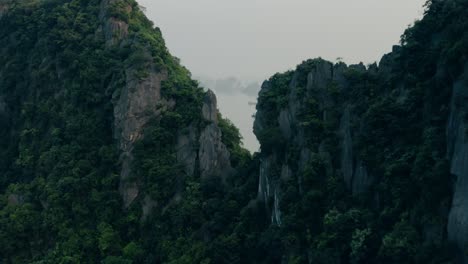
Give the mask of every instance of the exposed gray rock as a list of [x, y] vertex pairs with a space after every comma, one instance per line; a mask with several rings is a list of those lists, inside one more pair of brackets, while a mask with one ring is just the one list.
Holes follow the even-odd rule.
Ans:
[[202, 178], [221, 175], [223, 179], [224, 179], [232, 173], [232, 168], [230, 164], [230, 155], [226, 147], [221, 140], [221, 132], [219, 128], [214, 124], [210, 124], [201, 132], [200, 141], [199, 158], [200, 166], [200, 170]]
[[280, 198], [278, 189], [280, 188], [276, 187], [274, 188], [273, 207], [271, 218], [271, 222], [276, 225], [281, 226], [282, 222], [281, 217], [281, 212], [279, 202], [280, 204]]
[[[118, 141], [121, 152], [121, 174], [120, 191], [123, 197], [125, 207], [127, 207], [135, 200], [139, 193], [138, 181], [134, 178], [131, 172], [132, 152], [134, 143], [142, 138], [143, 134], [143, 129], [150, 119], [158, 117], [165, 109], [171, 108], [175, 105], [174, 101], [166, 101], [161, 98], [161, 82], [167, 78], [167, 73], [157, 70], [153, 61], [149, 50], [142, 50], [146, 60], [146, 76], [142, 79], [138, 73], [140, 65], [128, 65], [125, 71], [125, 86], [119, 90], [115, 91], [113, 95], [114, 111], [114, 136]], [[108, 12], [109, 8], [120, 0], [102, 0], [101, 6], [100, 18], [103, 26], [102, 29], [106, 40], [106, 44], [110, 46], [116, 45], [125, 39], [128, 33], [128, 25], [124, 22], [112, 17], [109, 17]], [[133, 10], [130, 5], [124, 8], [128, 14]]]
[[302, 108], [302, 102], [303, 98], [299, 98], [298, 94], [297, 81], [298, 75], [299, 74], [295, 73], [292, 78], [290, 85], [289, 84], [290, 92], [288, 98], [288, 104], [286, 108], [281, 111], [278, 120], [279, 126], [284, 138], [290, 141], [294, 144], [301, 145], [301, 146], [305, 144], [305, 140], [302, 130], [298, 129], [298, 123], [297, 116]]
[[133, 182], [131, 183], [127, 183], [121, 184], [120, 190], [124, 204], [124, 208], [128, 208], [132, 203], [138, 196], [139, 192], [139, 188], [137, 184]]
[[[309, 73], [307, 81], [307, 98], [313, 98], [317, 101], [319, 105], [319, 109], [322, 115], [322, 120], [327, 123], [332, 117], [330, 110], [334, 107], [334, 102], [332, 97], [330, 93], [330, 89], [334, 84], [334, 67], [332, 63], [323, 60], [319, 60], [314, 69]], [[341, 77], [338, 74], [337, 78]]]
[[24, 196], [19, 194], [9, 194], [7, 198], [7, 204], [10, 206], [16, 206], [20, 205], [24, 203]]
[[0, 115], [1, 115], [6, 113], [6, 109], [7, 107], [6, 102], [5, 102], [3, 97], [1, 95], [0, 97]]
[[[109, 8], [113, 5], [122, 0], [103, 0], [101, 3], [100, 18], [103, 22], [102, 29], [103, 30], [106, 42], [106, 45], [111, 46], [118, 44], [124, 39], [128, 36], [128, 27], [129, 27], [127, 23], [114, 17], [110, 17], [108, 13]], [[129, 15], [132, 11], [132, 5], [127, 5], [124, 11]]]
[[[129, 207], [140, 194], [138, 175], [132, 175], [131, 166], [133, 158], [132, 154], [134, 143], [143, 138], [143, 130], [150, 120], [156, 120], [165, 111], [173, 108], [177, 102], [161, 98], [161, 84], [167, 77], [167, 73], [156, 68], [149, 50], [142, 49], [145, 62], [145, 75], [142, 79], [139, 73], [141, 65], [128, 65], [125, 71], [125, 86], [113, 93], [114, 113], [114, 136], [118, 141], [121, 152], [121, 159], [120, 191], [122, 195], [125, 208]], [[221, 131], [218, 126], [218, 114], [216, 98], [212, 91], [207, 91], [201, 111], [204, 119], [210, 123], [200, 133], [193, 125], [179, 132], [177, 136], [176, 155], [179, 162], [184, 165], [184, 169], [187, 175], [193, 175], [198, 157], [201, 177], [220, 176], [224, 179], [232, 172], [230, 161], [230, 155], [226, 147], [221, 140]], [[107, 45], [115, 46], [126, 39], [128, 32], [128, 25], [122, 21], [112, 17], [108, 17], [108, 8], [120, 0], [103, 0], [101, 6], [102, 29]], [[152, 207], [146, 206], [146, 213], [150, 213]], [[128, 7], [125, 11], [130, 13], [132, 7]]]
[[341, 165], [341, 170], [347, 187], [351, 190], [353, 194], [359, 194], [367, 191], [372, 184], [373, 179], [368, 173], [366, 166], [359, 160], [354, 157], [353, 142], [351, 130], [351, 113], [350, 106], [347, 106], [345, 109], [341, 119], [339, 132], [341, 139], [341, 155], [340, 159]]
[[292, 134], [292, 127], [291, 116], [290, 111], [289, 111], [285, 109], [281, 111], [279, 116], [278, 119], [279, 126], [284, 138], [289, 139], [291, 138]]
[[146, 195], [142, 203], [142, 216], [141, 220], [143, 221], [147, 219], [158, 205], [158, 203], [152, 199], [151, 198], [150, 196]]
[[107, 45], [114, 45], [120, 42], [120, 41], [128, 36], [128, 24], [120, 20], [118, 20], [114, 18], [110, 18], [104, 27], [104, 31], [106, 36], [107, 41]]
[[260, 165], [259, 177], [258, 194], [258, 198], [260, 201], [267, 202], [271, 196], [272, 192], [271, 191], [270, 176], [271, 170], [271, 166], [272, 162], [275, 162], [275, 158], [272, 156], [270, 156], [265, 158], [261, 158]]
[[193, 125], [192, 125], [187, 128], [180, 131], [177, 139], [177, 143], [176, 147], [177, 151], [177, 161], [184, 165], [184, 169], [187, 175], [193, 175], [195, 168], [197, 156], [197, 137], [196, 130]]
[[326, 145], [324, 141], [322, 141], [318, 149], [318, 153], [325, 166], [327, 178], [328, 176], [332, 176], [334, 171], [332, 157], [331, 153], [327, 150]]
[[348, 88], [348, 82], [345, 76], [345, 72], [347, 68], [346, 64], [342, 63], [340, 63], [333, 66], [333, 80], [335, 84], [337, 84], [339, 89], [345, 89], [347, 86]]
[[9, 8], [10, 7], [6, 4], [0, 4], [0, 19], [6, 14]]
[[295, 126], [297, 121], [297, 115], [300, 110], [302, 106], [302, 102], [304, 98], [300, 98], [298, 94], [298, 89], [297, 84], [298, 80], [298, 75], [299, 74], [295, 73], [292, 78], [290, 86], [290, 91], [288, 99], [288, 104], [287, 108], [289, 113], [288, 114], [289, 121], [291, 129], [291, 130], [295, 130]]
[[[271, 214], [271, 220], [272, 224], [280, 226], [282, 222], [281, 221], [281, 212], [279, 204], [280, 202], [280, 187], [277, 179], [272, 179], [271, 175], [275, 173], [273, 171], [275, 168], [276, 158], [275, 154], [270, 156], [261, 158], [260, 163], [260, 169], [258, 191], [258, 200], [264, 203], [265, 207]], [[284, 173], [288, 173], [289, 168], [283, 166]], [[270, 201], [273, 201], [273, 207], [270, 206]], [[288, 174], [283, 176], [288, 177]]]
[[216, 97], [213, 92], [209, 90], [206, 94], [203, 101], [202, 112], [203, 118], [211, 123], [206, 126], [200, 133], [199, 144], [200, 148], [198, 153], [199, 161], [200, 174], [202, 178], [206, 178], [216, 176], [221, 176], [223, 180], [234, 172], [230, 162], [230, 154], [227, 148], [222, 141], [222, 133], [219, 127], [217, 126], [218, 122], [218, 113]]
[[17, 0], [0, 0], [0, 19], [10, 10], [11, 6], [13, 6]]
[[350, 123], [350, 111], [349, 106], [345, 108], [340, 124], [341, 148], [341, 172], [342, 170], [344, 180], [349, 189], [352, 185], [352, 182], [354, 167], [353, 146], [351, 134]]
[[[290, 151], [295, 153], [280, 153], [273, 153], [261, 158], [258, 194], [258, 200], [264, 202], [271, 215], [272, 224], [281, 224], [281, 211], [279, 207], [281, 197], [280, 180], [286, 180], [292, 177], [296, 177], [300, 194], [304, 193], [303, 178], [304, 171], [310, 163], [312, 158], [317, 154], [324, 163], [326, 171], [326, 176], [334, 175], [333, 156], [329, 148], [329, 142], [323, 141], [311, 146], [307, 141], [309, 132], [301, 124], [300, 115], [307, 105], [307, 100], [312, 98], [317, 101], [321, 120], [325, 123], [329, 124], [333, 123], [340, 126], [336, 132], [340, 140], [339, 148], [341, 152], [339, 159], [341, 172], [349, 190], [354, 194], [359, 194], [367, 191], [373, 183], [373, 179], [363, 162], [356, 158], [354, 153], [353, 134], [359, 132], [352, 129], [353, 119], [352, 112], [353, 106], [351, 101], [348, 105], [338, 105], [333, 93], [343, 90], [345, 95], [349, 85], [346, 75], [350, 68], [354, 71], [363, 72], [368, 70], [362, 63], [348, 67], [343, 63], [334, 64], [320, 59], [315, 61], [307, 62], [311, 69], [307, 75], [306, 94], [300, 93], [302, 88], [298, 83], [299, 78], [303, 73], [295, 72], [292, 77], [287, 95], [288, 103], [284, 108], [280, 110], [277, 117], [278, 127], [284, 138], [288, 141], [288, 145], [293, 146]], [[269, 120], [265, 120], [266, 115], [259, 106], [254, 125], [254, 133], [259, 136], [267, 126]], [[271, 90], [271, 85], [267, 80], [262, 86], [259, 97]], [[287, 156], [291, 154], [297, 155], [297, 159], [291, 162]], [[371, 70], [377, 75], [378, 67], [374, 65]], [[345, 109], [341, 113], [336, 109]], [[274, 208], [277, 203], [278, 208]]]
[[409, 95], [410, 91], [407, 89], [406, 89], [405, 85], [402, 84], [397, 87], [398, 95], [397, 99], [396, 99], [398, 103], [403, 104], [408, 100]]
[[[304, 192], [303, 187], [303, 178], [302, 176], [310, 161], [314, 152], [317, 152], [324, 161], [327, 169], [327, 174], [333, 174], [332, 158], [330, 154], [326, 149], [324, 142], [316, 149], [312, 150], [308, 145], [305, 134], [310, 133], [300, 126], [299, 114], [304, 110], [306, 100], [313, 97], [318, 101], [323, 120], [328, 122], [333, 116], [327, 111], [335, 105], [331, 97], [329, 88], [333, 85], [336, 85], [338, 89], [344, 89], [347, 84], [345, 76], [345, 72], [347, 68], [345, 64], [340, 64], [335, 66], [331, 63], [324, 60], [316, 60], [311, 70], [307, 75], [306, 94], [299, 95], [300, 87], [297, 86], [299, 73], [294, 73], [289, 87], [288, 100], [288, 104], [279, 112], [278, 119], [278, 126], [284, 138], [288, 140], [289, 144], [295, 146], [298, 152], [298, 158], [292, 166], [295, 170], [292, 170], [290, 164], [287, 164], [287, 157], [277, 157], [275, 153], [267, 157], [261, 158], [258, 194], [258, 200], [266, 202], [266, 206], [271, 214], [273, 224], [281, 224], [281, 211], [279, 207], [281, 196], [279, 180], [293, 177], [297, 177], [297, 182], [300, 194]], [[254, 132], [258, 135], [265, 129], [267, 121], [264, 116], [262, 109], [258, 108], [254, 126]], [[271, 87], [267, 80], [262, 86], [259, 96], [269, 91]], [[351, 165], [350, 174], [352, 179], [353, 166]], [[272, 208], [269, 208], [269, 201], [272, 201]], [[275, 172], [277, 166], [280, 172]], [[350, 159], [352, 164], [353, 156]], [[352, 188], [351, 183], [348, 187]]]
[[315, 68], [309, 73], [307, 83], [307, 90], [309, 94], [315, 90], [325, 90], [328, 85], [329, 84], [333, 74], [333, 66], [330, 62], [324, 61], [319, 62], [321, 63], [317, 63]]
[[312, 155], [312, 151], [308, 148], [307, 147], [303, 147], [300, 152], [300, 157], [298, 163], [297, 179], [298, 183], [299, 191], [302, 195], [303, 191], [303, 179], [302, 175], [304, 171], [307, 167], [307, 163], [308, 164], [310, 160]]
[[125, 87], [122, 88], [119, 95], [114, 95], [114, 137], [118, 140], [120, 149], [122, 150], [121, 161], [122, 165], [120, 190], [123, 195], [125, 206], [129, 206], [138, 195], [138, 187], [135, 181], [129, 181], [131, 174], [131, 167], [133, 144], [143, 137], [143, 129], [149, 120], [158, 116], [169, 107], [173, 107], [175, 103], [162, 100], [160, 92], [161, 88], [161, 82], [166, 78], [166, 74], [157, 72], [151, 68], [148, 77], [142, 80], [136, 80], [133, 76], [133, 69], [129, 68], [126, 72], [127, 79]]
[[205, 120], [212, 122], [216, 124], [218, 123], [218, 114], [217, 103], [217, 99], [214, 93], [210, 90], [208, 90], [204, 98], [202, 109], [202, 115]]
[[[451, 173], [456, 176], [455, 188], [448, 223], [448, 233], [449, 239], [457, 244], [462, 252], [465, 252], [468, 247], [468, 134], [468, 122], [466, 118], [468, 111], [468, 65], [465, 69], [465, 73], [462, 78], [454, 84], [451, 105], [451, 111], [447, 127], [447, 136], [448, 154], [451, 161]], [[464, 256], [464, 263], [468, 263], [468, 256]]]
[[286, 181], [287, 180], [291, 178], [292, 176], [292, 171], [288, 164], [283, 164], [281, 171], [281, 179]]
[[370, 176], [366, 167], [362, 162], [358, 160], [355, 168], [352, 181], [352, 185], [351, 189], [353, 194], [359, 194], [367, 191], [371, 186], [373, 182], [373, 178]]
[[168, 102], [161, 100], [161, 82], [167, 78], [166, 74], [149, 69], [148, 77], [142, 80], [134, 79], [133, 74], [134, 69], [131, 68], [126, 71], [127, 80], [126, 85], [120, 92], [117, 98], [114, 99], [115, 103], [114, 111], [115, 123], [115, 136], [120, 139], [120, 145], [122, 150], [126, 151], [130, 151], [132, 146], [135, 141], [141, 138], [143, 126], [152, 118], [156, 117], [169, 106], [174, 106], [174, 102]]

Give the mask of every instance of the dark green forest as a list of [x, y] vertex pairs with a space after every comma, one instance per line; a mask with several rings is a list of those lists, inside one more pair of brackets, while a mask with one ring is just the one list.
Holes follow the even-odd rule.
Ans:
[[[304, 61], [293, 70], [276, 74], [264, 83], [259, 94], [254, 131], [261, 144], [261, 152], [252, 154], [243, 148], [239, 130], [216, 110], [216, 102], [167, 49], [161, 31], [148, 20], [135, 0], [0, 0], [0, 246], [0, 263], [97, 263], [110, 264], [155, 263], [185, 264], [260, 263], [314, 264], [395, 263], [466, 263], [468, 251], [468, 218], [458, 211], [468, 207], [468, 195], [463, 192], [468, 171], [468, 7], [467, 0], [429, 0], [426, 4], [424, 17], [404, 32], [398, 45], [377, 64], [359, 65], [334, 64], [319, 58]], [[157, 91], [156, 99], [147, 104], [137, 94], [148, 88]], [[127, 186], [137, 186], [134, 200], [123, 197], [134, 190]], [[223, 156], [228, 159], [226, 167], [218, 168]], [[137, 117], [131, 111], [144, 104]], [[131, 131], [129, 139], [122, 136], [127, 130]]]

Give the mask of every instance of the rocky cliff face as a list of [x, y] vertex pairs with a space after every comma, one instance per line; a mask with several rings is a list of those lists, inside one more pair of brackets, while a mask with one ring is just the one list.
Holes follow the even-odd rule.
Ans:
[[14, 2], [10, 0], [3, 0], [1, 1], [0, 2], [0, 19], [7, 13], [10, 7], [10, 5]]
[[6, 112], [6, 107], [7, 107], [5, 102], [3, 98], [1, 96], [0, 99], [0, 115], [4, 115]]
[[[277, 224], [281, 223], [280, 210], [278, 206], [280, 198], [280, 179], [287, 180], [294, 175], [297, 179], [299, 191], [303, 192], [302, 176], [311, 161], [317, 155], [325, 162], [328, 175], [339, 173], [352, 193], [357, 194], [365, 192], [370, 187], [372, 180], [365, 165], [355, 154], [353, 141], [356, 133], [352, 126], [359, 123], [359, 119], [353, 112], [355, 107], [352, 101], [343, 102], [334, 97], [337, 92], [345, 92], [351, 89], [345, 73], [351, 71], [367, 72], [363, 65], [355, 65], [347, 66], [343, 64], [334, 65], [321, 59], [306, 61], [293, 72], [284, 84], [285, 93], [280, 95], [287, 100], [277, 110], [277, 116], [273, 116], [274, 120], [271, 122], [271, 110], [263, 106], [278, 87], [273, 88], [275, 80], [266, 81], [263, 85], [259, 95], [259, 102], [254, 126], [254, 130], [261, 142], [265, 140], [263, 135], [272, 136], [270, 132], [275, 130], [280, 133], [272, 144], [277, 144], [279, 149], [272, 145], [273, 150], [264, 151], [264, 147], [271, 142], [263, 142], [259, 184], [259, 199], [268, 203], [270, 199], [274, 200], [272, 212], [272, 221]], [[329, 148], [331, 137], [320, 132], [315, 135], [311, 135], [311, 122], [316, 122], [319, 126], [326, 125], [333, 129], [333, 140], [340, 142], [338, 152]], [[340, 166], [333, 166], [333, 159], [338, 160]], [[331, 156], [339, 154], [339, 159]], [[305, 119], [312, 116], [311, 121]], [[279, 146], [283, 143], [286, 147]]]
[[[461, 250], [465, 250], [468, 244], [468, 153], [468, 126], [467, 121], [468, 107], [468, 69], [465, 65], [464, 73], [460, 77], [453, 85], [452, 97], [450, 105], [450, 114], [447, 126], [447, 134], [448, 156], [451, 162], [450, 172], [456, 177], [452, 204], [449, 216], [448, 231], [449, 238], [457, 243]], [[465, 263], [468, 263], [468, 259], [465, 255]]]
[[465, 262], [468, 232], [467, 180], [468, 174], [467, 107], [468, 1], [428, 1], [426, 15], [403, 35], [401, 46], [397, 46], [377, 64], [367, 66], [328, 62], [322, 59], [306, 60], [293, 71], [275, 75], [263, 84], [259, 97], [254, 130], [261, 144], [261, 152], [252, 156], [242, 148], [239, 131], [218, 113], [215, 95], [192, 80], [189, 72], [168, 52], [159, 29], [154, 27], [133, 0], [0, 1], [0, 186], [0, 262], [11, 263], [409, 263], [437, 263]]
[[[387, 243], [402, 224], [419, 225], [418, 238], [411, 242], [417, 251], [427, 247], [445, 248], [444, 244], [455, 243], [462, 263], [466, 263], [468, 219], [467, 182], [467, 121], [468, 89], [466, 65], [468, 44], [458, 34], [467, 34], [466, 22], [447, 21], [432, 31], [428, 30], [446, 12], [458, 17], [465, 3], [433, 2], [424, 19], [404, 34], [402, 46], [396, 46], [376, 64], [365, 66], [361, 64], [348, 66], [343, 63], [334, 64], [321, 59], [304, 61], [293, 71], [275, 75], [264, 83], [259, 94], [254, 130], [261, 144], [258, 199], [264, 203], [274, 226], [290, 226], [296, 223], [284, 223], [299, 215], [297, 207], [307, 203], [326, 204], [331, 200], [332, 211], [343, 206], [353, 208], [363, 206], [381, 220], [367, 220], [379, 226], [379, 232], [384, 233], [378, 255], [388, 257], [398, 262], [396, 255]], [[346, 187], [346, 196], [336, 199], [337, 187], [341, 184]], [[408, 251], [403, 259], [414, 258], [418, 253]], [[326, 226], [329, 214], [322, 212], [324, 219], [321, 225]], [[457, 47], [450, 51], [449, 42], [458, 42]], [[313, 262], [315, 252], [311, 249], [308, 259]], [[313, 214], [321, 214], [319, 206]], [[386, 231], [384, 226], [393, 226]]]
[[[121, 1], [115, 0], [103, 0], [101, 4], [100, 18], [102, 22], [101, 29], [105, 37], [106, 44], [109, 48], [142, 45], [139, 51], [142, 61], [138, 64], [127, 64], [124, 70], [125, 80], [124, 86], [113, 94], [114, 112], [114, 134], [119, 143], [122, 168], [120, 178], [120, 190], [122, 194], [125, 208], [130, 206], [140, 193], [139, 180], [130, 180], [134, 174], [131, 167], [134, 158], [132, 153], [135, 142], [142, 140], [144, 136], [144, 129], [150, 120], [159, 119], [164, 112], [175, 110], [178, 103], [176, 99], [162, 96], [161, 92], [162, 82], [167, 81], [171, 73], [157, 65], [151, 53], [151, 47], [128, 38], [129, 32], [129, 27], [128, 23], [112, 15], [112, 11], [117, 7], [123, 16], [130, 16], [133, 10], [132, 6]], [[212, 92], [208, 91], [199, 110], [204, 122], [210, 123], [200, 131], [194, 122], [189, 127], [181, 129], [189, 134], [179, 132], [177, 143], [177, 161], [185, 165], [185, 172], [189, 175], [193, 175], [198, 168], [202, 177], [220, 177], [224, 178], [232, 172], [230, 164], [230, 156], [225, 145], [221, 142], [221, 132], [217, 125], [218, 112], [216, 98]], [[144, 69], [140, 67], [144, 63]]]
[[[121, 90], [117, 90], [113, 95], [114, 105], [114, 134], [119, 143], [119, 147], [122, 151], [121, 158], [122, 165], [120, 189], [123, 197], [125, 207], [129, 206], [139, 194], [139, 189], [136, 182], [129, 182], [132, 173], [131, 166], [133, 160], [132, 151], [135, 142], [142, 139], [144, 127], [151, 118], [159, 116], [164, 109], [168, 107], [174, 106], [174, 102], [168, 102], [161, 98], [161, 82], [167, 78], [167, 73], [155, 69], [155, 65], [152, 57], [148, 50], [143, 50], [143, 54], [146, 65], [147, 76], [140, 78], [138, 76], [139, 65], [129, 65], [124, 69], [125, 77], [125, 85]], [[118, 19], [110, 14], [110, 10], [120, 2], [113, 0], [106, 0], [101, 2], [101, 7], [100, 18], [102, 22], [102, 30], [105, 37], [106, 43], [110, 47], [118, 45], [128, 45], [128, 24], [124, 21]], [[128, 4], [122, 7], [123, 14], [129, 16], [132, 11], [132, 7]]]
[[[175, 226], [175, 222], [180, 223], [188, 222], [185, 215], [201, 211], [201, 185], [215, 181], [223, 189], [236, 171], [231, 165], [231, 155], [224, 141], [222, 128], [215, 95], [199, 86], [191, 77], [190, 73], [167, 50], [161, 32], [145, 16], [134, 0], [4, 1], [0, 2], [0, 121], [0, 212], [0, 243], [12, 245], [0, 250], [0, 262], [25, 263], [37, 261], [87, 263], [116, 262], [105, 258], [114, 254], [123, 255], [123, 248], [131, 241], [139, 240], [134, 232], [158, 233], [161, 226], [176, 231], [202, 229], [197, 219], [191, 228]], [[22, 210], [31, 221], [17, 229], [11, 228], [17, 221], [11, 216]], [[99, 238], [104, 233], [113, 240], [113, 248], [97, 246]], [[73, 240], [81, 248], [75, 257], [69, 257], [67, 242]], [[125, 257], [127, 263], [144, 263], [141, 256]], [[153, 242], [153, 235], [146, 235], [149, 249], [164, 241]], [[82, 230], [89, 238], [77, 239], [64, 233], [79, 234]], [[34, 241], [32, 248], [19, 236]], [[149, 252], [146, 262], [157, 263]], [[32, 229], [36, 230], [37, 237], [31, 238]]]
[[208, 91], [203, 101], [202, 112], [202, 118], [210, 123], [201, 131], [199, 139], [199, 145], [200, 147], [198, 152], [200, 173], [202, 178], [217, 177], [221, 176], [224, 181], [228, 175], [229, 177], [233, 172], [230, 162], [230, 154], [222, 140], [222, 133], [218, 125], [218, 113], [216, 97], [212, 91]]

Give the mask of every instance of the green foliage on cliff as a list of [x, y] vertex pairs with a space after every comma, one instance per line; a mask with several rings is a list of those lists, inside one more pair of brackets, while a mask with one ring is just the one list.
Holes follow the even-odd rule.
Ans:
[[[50, 1], [46, 4], [24, 2], [13, 8], [0, 21], [0, 36], [2, 64], [0, 68], [1, 76], [0, 92], [7, 105], [5, 123], [0, 129], [7, 136], [2, 138], [2, 163], [0, 167], [2, 200], [0, 215], [0, 243], [8, 246], [0, 248], [0, 259], [5, 263], [27, 263], [43, 260], [47, 263], [77, 263], [94, 259], [103, 254], [113, 254], [120, 249], [118, 233], [112, 231], [122, 227], [115, 217], [120, 211], [120, 198], [118, 192], [118, 152], [111, 136], [112, 111], [110, 91], [106, 91], [112, 75], [119, 76], [119, 55], [104, 48], [103, 40], [94, 37], [98, 25], [99, 1], [71, 1], [65, 4]], [[109, 239], [113, 239], [112, 246], [106, 244]]]
[[233, 167], [243, 166], [247, 165], [251, 160], [251, 155], [248, 150], [243, 148], [242, 137], [238, 128], [229, 120], [224, 118], [219, 114], [219, 127], [222, 133], [222, 141], [228, 149], [231, 156], [231, 162]]
[[[74, 0], [69, 1], [22, 1], [9, 3], [9, 11], [0, 20], [0, 57], [2, 61], [0, 68], [0, 135], [0, 245], [0, 263], [131, 263], [152, 262], [149, 253], [154, 245], [148, 241], [140, 222], [141, 209], [134, 208], [124, 211], [119, 191], [120, 154], [113, 136], [113, 96], [117, 97], [125, 82], [125, 70], [129, 68], [136, 79], [144, 79], [148, 73], [146, 69], [151, 63], [169, 77], [163, 84], [163, 96], [177, 101], [177, 106], [163, 115], [161, 119], [146, 128], [147, 138], [135, 146], [136, 166], [143, 177], [144, 190], [160, 203], [168, 201], [178, 188], [186, 188], [187, 196], [180, 208], [166, 211], [176, 215], [164, 230], [177, 229], [178, 234], [184, 233], [183, 223], [190, 218], [199, 226], [202, 220], [196, 218], [201, 203], [199, 180], [189, 178], [178, 187], [177, 176], [181, 170], [174, 157], [174, 138], [178, 130], [191, 123], [201, 124], [201, 108], [203, 91], [176, 59], [168, 53], [160, 32], [139, 10], [135, 1], [118, 1], [112, 5], [107, 15], [129, 24], [127, 40], [120, 46], [106, 45], [106, 29], [102, 19], [101, 0]], [[238, 131], [232, 131], [231, 148], [238, 149], [239, 155], [244, 155], [239, 146]], [[180, 226], [167, 227], [179, 221]], [[158, 228], [152, 227], [150, 233]]]
[[[190, 176], [177, 157], [178, 135], [197, 134], [208, 125], [201, 113], [205, 93], [176, 58], [169, 54], [160, 31], [144, 15], [133, 0], [110, 1], [109, 9], [102, 11], [101, 0], [9, 1], [9, 10], [0, 21], [0, 211], [0, 263], [373, 263], [452, 263], [454, 254], [445, 230], [452, 191], [446, 150], [445, 129], [451, 92], [448, 86], [462, 71], [468, 55], [467, 1], [428, 1], [425, 17], [402, 35], [402, 46], [384, 57], [380, 65], [346, 67], [343, 63], [333, 65], [321, 59], [305, 61], [293, 71], [275, 75], [264, 84], [258, 103], [260, 125], [255, 128], [263, 151], [252, 155], [242, 148], [240, 131], [228, 120], [218, 116], [218, 127], [236, 173], [225, 178], [217, 177], [201, 178], [198, 168]], [[142, 137], [134, 144], [131, 181], [139, 188], [140, 194], [131, 206], [124, 208], [119, 188], [122, 154], [115, 139], [113, 105], [128, 81], [143, 82], [153, 71], [164, 76], [161, 91], [165, 106], [157, 106], [160, 113], [145, 126]], [[351, 131], [354, 167], [366, 168], [371, 183], [353, 183], [343, 177], [342, 150], [344, 111], [350, 110], [349, 126]], [[267, 175], [270, 182], [279, 185], [279, 202], [270, 197], [264, 202], [259, 199], [258, 175], [261, 161], [270, 156], [274, 158]], [[311, 73], [337, 75], [343, 69], [341, 79], [333, 78], [325, 84], [309, 78]], [[297, 116], [283, 116], [291, 125], [290, 138], [279, 122], [282, 112], [296, 112]], [[103, 21], [104, 16], [126, 25], [113, 32]], [[278, 202], [282, 224], [272, 224], [271, 209], [275, 207]], [[197, 139], [192, 147], [198, 151]]]
[[[383, 58], [380, 65], [356, 65], [348, 67], [342, 63], [333, 65], [320, 59], [305, 61], [292, 72], [277, 75], [265, 83], [259, 97], [259, 128], [256, 132], [261, 143], [263, 159], [273, 159], [279, 164], [270, 169], [269, 180], [280, 186], [281, 196], [280, 208], [282, 221], [281, 226], [265, 228], [263, 233], [276, 232], [281, 239], [269, 251], [281, 252], [273, 262], [302, 263], [455, 263], [455, 247], [449, 243], [447, 236], [447, 220], [453, 192], [449, 161], [447, 157], [446, 129], [452, 86], [466, 65], [468, 43], [466, 38], [468, 30], [466, 1], [429, 1], [424, 18], [406, 31], [402, 38], [402, 45]], [[353, 151], [351, 179], [344, 180], [343, 151], [351, 146]], [[298, 170], [305, 150], [311, 151], [305, 170]], [[292, 82], [277, 83], [278, 76], [292, 76]], [[293, 171], [286, 179], [281, 168], [283, 164]], [[347, 121], [349, 125], [351, 141], [345, 143]], [[295, 98], [286, 105], [279, 104], [286, 98]], [[274, 148], [280, 140], [286, 141], [282, 148]], [[280, 117], [281, 110], [295, 117]], [[348, 120], [344, 118], [346, 110], [351, 112]], [[274, 133], [279, 139], [272, 140]], [[289, 139], [287, 133], [293, 134]]]

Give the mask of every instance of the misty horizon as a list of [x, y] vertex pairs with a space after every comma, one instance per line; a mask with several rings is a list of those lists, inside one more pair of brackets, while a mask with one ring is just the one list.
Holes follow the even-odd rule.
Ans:
[[306, 59], [319, 57], [334, 62], [339, 59], [348, 64], [369, 63], [378, 62], [383, 55], [391, 51], [393, 45], [399, 44], [401, 33], [423, 15], [425, 0], [408, 1], [404, 0], [387, 1], [381, 0], [332, 1], [304, 0], [283, 1], [279, 0], [241, 0], [233, 2], [210, 0], [191, 1], [139, 0], [140, 4], [145, 7], [147, 15], [162, 32], [168, 48], [174, 56], [180, 58], [182, 63], [205, 88], [214, 90], [220, 102], [220, 112], [239, 128], [244, 138], [245, 147], [252, 151], [258, 150], [258, 142], [252, 131], [253, 115], [256, 107], [247, 104], [256, 100], [256, 93], [245, 94], [240, 91], [228, 91], [234, 88], [229, 86], [224, 88], [216, 87], [207, 80], [220, 80], [235, 79], [243, 83], [258, 83], [257, 92], [260, 88], [261, 83], [275, 73], [290, 70]]

